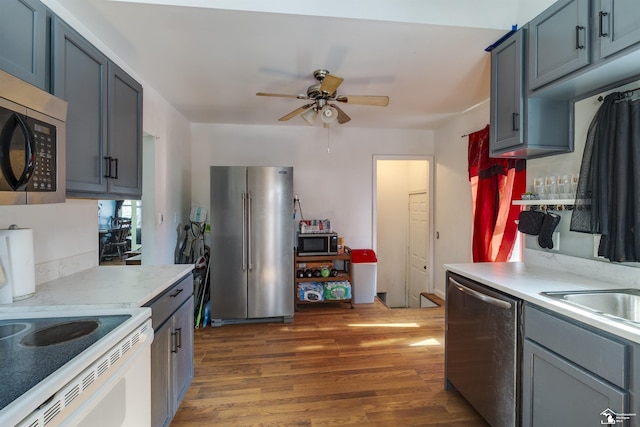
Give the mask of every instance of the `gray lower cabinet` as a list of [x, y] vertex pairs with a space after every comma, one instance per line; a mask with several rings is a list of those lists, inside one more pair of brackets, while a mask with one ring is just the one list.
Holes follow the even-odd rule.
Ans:
[[573, 151], [572, 122], [573, 104], [566, 100], [546, 98], [528, 97], [526, 91], [524, 67], [528, 27], [525, 26], [493, 50], [491, 54], [490, 141], [490, 155], [494, 157], [515, 158], [534, 158]]
[[96, 48], [62, 20], [55, 16], [52, 19], [52, 77], [53, 94], [67, 101], [68, 107], [66, 142], [67, 149], [66, 172], [67, 195], [73, 197], [116, 199], [140, 199], [142, 192], [142, 87]]
[[48, 63], [47, 58], [47, 32], [46, 7], [38, 0], [3, 0], [0, 6], [0, 69], [5, 71], [44, 90], [47, 90]]
[[[607, 421], [607, 414], [629, 414], [637, 409], [630, 406], [635, 394], [638, 380], [631, 361], [638, 358], [638, 347], [623, 340], [526, 304], [524, 311], [524, 326], [522, 396], [522, 425], [526, 427], [544, 427], [552, 425], [598, 425]], [[625, 426], [636, 425], [640, 420], [630, 417], [629, 421], [618, 419], [617, 425]]]
[[152, 427], [165, 427], [169, 425], [179, 406], [193, 378], [193, 312], [194, 308], [193, 287], [193, 277], [189, 275], [176, 283], [152, 301], [147, 304], [152, 310], [152, 322], [154, 329], [154, 339], [151, 350], [151, 411]]

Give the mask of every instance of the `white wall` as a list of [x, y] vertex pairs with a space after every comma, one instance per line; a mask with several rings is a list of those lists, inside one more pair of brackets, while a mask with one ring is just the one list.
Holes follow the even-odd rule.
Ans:
[[[144, 90], [143, 128], [145, 132], [157, 137], [156, 176], [156, 209], [165, 216], [165, 223], [155, 225], [156, 240], [155, 257], [143, 261], [150, 264], [173, 263], [175, 247], [179, 238], [178, 224], [188, 220], [191, 177], [189, 173], [190, 153], [190, 124], [152, 88], [132, 70], [119, 60], [117, 54], [113, 52], [54, 0], [43, 0], [44, 3], [126, 71], [143, 84]], [[96, 200], [67, 199], [66, 203], [35, 206], [0, 206], [0, 229], [15, 223], [24, 228], [32, 228], [34, 232], [36, 275], [36, 284], [38, 284], [98, 265], [98, 208]]]
[[[153, 90], [146, 88], [144, 94], [143, 131], [156, 137], [155, 146], [155, 220], [153, 241], [155, 247], [146, 255], [143, 233], [142, 264], [173, 264], [178, 244], [182, 237], [182, 226], [189, 222], [191, 178], [190, 170], [191, 156], [191, 134], [190, 123]], [[145, 209], [143, 194], [143, 210]]]
[[442, 264], [449, 263], [463, 263], [472, 262], [471, 242], [472, 236], [472, 213], [470, 184], [468, 178], [468, 137], [461, 137], [483, 128], [489, 123], [489, 101], [483, 104], [452, 121], [436, 131], [435, 136], [436, 145], [435, 168], [435, 231], [440, 234], [434, 243], [434, 293], [444, 298], [445, 286], [445, 270]]
[[355, 248], [372, 248], [373, 182], [373, 154], [386, 154], [429, 155], [434, 151], [433, 131], [411, 131], [387, 129], [364, 129], [345, 126], [330, 128], [330, 141], [328, 145], [328, 130], [320, 126], [308, 127], [276, 126], [250, 126], [207, 124], [193, 124], [191, 128], [192, 138], [192, 205], [209, 207], [209, 165], [294, 166], [294, 191], [301, 200], [302, 212], [307, 219], [331, 219], [333, 230], [345, 237], [345, 245]]
[[428, 187], [428, 160], [378, 160], [376, 167], [377, 182], [376, 191], [376, 213], [377, 231], [376, 235], [377, 271], [377, 292], [387, 292], [386, 304], [391, 307], [403, 307], [407, 305], [408, 255], [408, 245], [409, 217], [408, 213], [409, 193], [417, 191], [426, 191]]

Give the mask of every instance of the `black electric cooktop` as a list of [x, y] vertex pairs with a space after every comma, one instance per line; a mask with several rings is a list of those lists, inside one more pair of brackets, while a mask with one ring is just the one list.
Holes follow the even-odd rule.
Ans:
[[61, 317], [29, 319], [30, 318], [0, 320], [0, 385], [0, 410], [1, 410], [86, 349], [131, 317], [130, 315], [107, 315], [103, 316]]

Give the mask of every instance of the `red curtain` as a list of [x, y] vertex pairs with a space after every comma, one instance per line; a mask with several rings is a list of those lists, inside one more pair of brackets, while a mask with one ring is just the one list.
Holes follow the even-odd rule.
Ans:
[[468, 157], [469, 165], [469, 178], [472, 188], [473, 226], [472, 252], [474, 262], [503, 262], [508, 260], [513, 249], [516, 238], [517, 230], [516, 220], [520, 211], [520, 206], [513, 206], [512, 201], [526, 191], [526, 160], [489, 158], [489, 124], [484, 129], [470, 134], [469, 139]]

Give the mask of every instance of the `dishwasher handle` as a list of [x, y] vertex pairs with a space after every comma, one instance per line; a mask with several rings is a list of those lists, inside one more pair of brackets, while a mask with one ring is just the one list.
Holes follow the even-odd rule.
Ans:
[[511, 303], [503, 300], [498, 299], [469, 288], [463, 285], [452, 278], [449, 279], [459, 291], [484, 302], [498, 307], [504, 309], [511, 309], [512, 305]]

